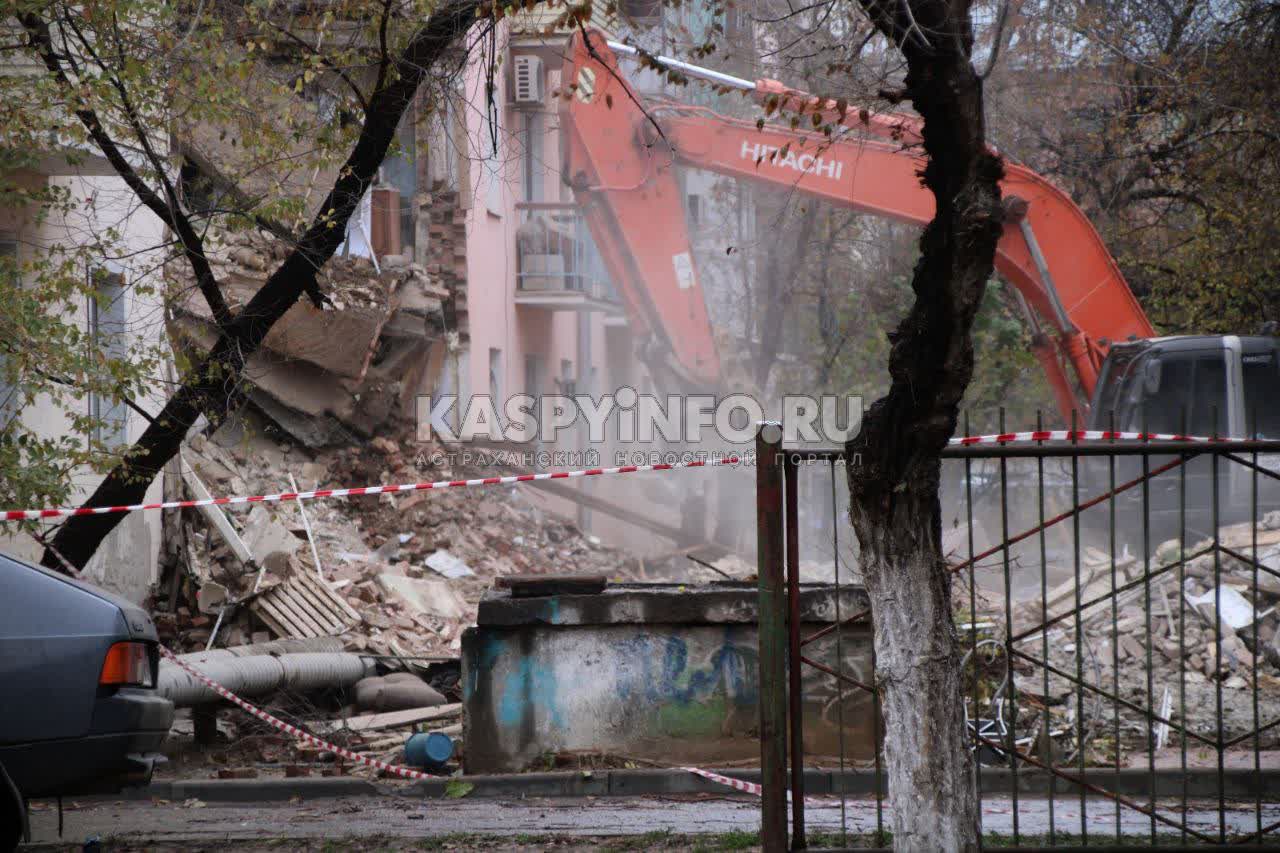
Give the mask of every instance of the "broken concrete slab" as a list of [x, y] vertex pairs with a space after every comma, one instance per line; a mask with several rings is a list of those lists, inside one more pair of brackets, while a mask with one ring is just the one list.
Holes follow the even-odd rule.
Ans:
[[250, 551], [255, 563], [283, 576], [288, 573], [288, 559], [298, 551], [302, 543], [266, 506], [259, 504], [253, 507], [245, 521], [241, 536]]
[[[199, 506], [199, 511], [213, 527], [242, 565], [252, 565], [252, 553], [221, 508], [213, 505]], [[202, 501], [211, 500], [213, 496], [191, 467], [184, 454], [180, 454], [180, 462], [183, 480], [196, 499]]]
[[378, 584], [385, 590], [397, 596], [413, 611], [451, 621], [463, 619], [467, 609], [464, 599], [446, 581], [411, 578], [393, 574], [386, 573], [377, 575]]
[[425, 559], [425, 565], [430, 569], [446, 578], [452, 579], [473, 576], [473, 572], [466, 562], [444, 549], [439, 549]]

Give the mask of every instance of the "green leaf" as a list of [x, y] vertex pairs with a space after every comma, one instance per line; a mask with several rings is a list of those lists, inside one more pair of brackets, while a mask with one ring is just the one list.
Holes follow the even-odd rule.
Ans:
[[474, 790], [474, 784], [460, 779], [452, 779], [447, 783], [444, 796], [448, 798], [456, 799], [465, 797]]

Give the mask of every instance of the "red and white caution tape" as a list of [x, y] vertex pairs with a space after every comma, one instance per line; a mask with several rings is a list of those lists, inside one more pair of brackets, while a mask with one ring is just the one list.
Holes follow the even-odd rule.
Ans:
[[763, 789], [761, 785], [726, 776], [696, 767], [684, 767], [683, 770], [711, 781], [740, 791], [758, 796], [763, 796]]
[[[534, 481], [690, 468], [735, 465], [742, 461], [737, 455], [682, 462], [597, 468], [583, 470], [457, 480], [313, 490], [309, 491], [111, 506], [0, 511], [0, 521], [38, 520], [48, 518], [124, 513], [138, 511], [330, 498], [337, 498], [475, 486], [504, 485]], [[1113, 441], [1117, 440], [1213, 442], [1233, 439], [1150, 433], [1093, 430], [1038, 430], [952, 438], [948, 445], [957, 446], [1053, 441]]]
[[967, 446], [987, 444], [1004, 444], [1022, 442], [1061, 441], [1109, 441], [1116, 440], [1208, 442], [1233, 440], [1228, 438], [1215, 438], [1170, 434], [1092, 430], [1037, 430], [974, 436], [958, 437], [949, 440], [950, 446]]
[[437, 778], [424, 772], [400, 765], [394, 765], [362, 755], [321, 739], [279, 719], [234, 694], [221, 685], [207, 677], [180, 659], [162, 645], [159, 652], [224, 698], [240, 707], [247, 712], [274, 727], [321, 749], [329, 751], [348, 759], [406, 778], [415, 779]]
[[[682, 767], [685, 771], [719, 784], [756, 796], [763, 796], [763, 789], [762, 785], [726, 776], [696, 767]], [[803, 799], [807, 805], [832, 805], [830, 800], [812, 796], [807, 796]], [[789, 803], [792, 799], [790, 787], [786, 789], [786, 796]]]
[[54, 508], [31, 510], [7, 510], [0, 513], [0, 520], [13, 521], [61, 517], [123, 513], [137, 511], [188, 508], [216, 505], [230, 505], [330, 498], [337, 498], [475, 486], [504, 485], [535, 481], [677, 469], [735, 465], [741, 460], [736, 455], [722, 458], [718, 457], [681, 462], [596, 468], [583, 470], [457, 480], [317, 490], [249, 496], [228, 497], [100, 507]]

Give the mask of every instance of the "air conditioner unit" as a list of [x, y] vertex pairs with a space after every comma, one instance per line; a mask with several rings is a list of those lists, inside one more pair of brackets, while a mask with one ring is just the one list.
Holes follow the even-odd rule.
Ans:
[[538, 56], [527, 54], [514, 56], [514, 87], [512, 93], [513, 102], [519, 104], [542, 104], [545, 96], [543, 69], [542, 61]]

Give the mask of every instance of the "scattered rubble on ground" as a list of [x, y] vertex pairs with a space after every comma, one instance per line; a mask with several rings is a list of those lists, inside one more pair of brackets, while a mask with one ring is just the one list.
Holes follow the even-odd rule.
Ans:
[[[1058, 758], [1074, 757], [1078, 703], [1083, 705], [1089, 761], [1115, 761], [1117, 720], [1121, 752], [1146, 754], [1148, 722], [1138, 708], [1151, 708], [1175, 728], [1185, 723], [1192, 734], [1187, 747], [1193, 750], [1218, 740], [1218, 694], [1222, 694], [1222, 738], [1243, 738], [1237, 748], [1253, 749], [1252, 731], [1262, 727], [1258, 742], [1264, 750], [1280, 745], [1280, 732], [1266, 726], [1280, 716], [1280, 577], [1251, 567], [1255, 540], [1258, 562], [1272, 571], [1280, 570], [1280, 511], [1255, 524], [1246, 523], [1221, 528], [1216, 558], [1212, 540], [1162, 543], [1150, 562], [1150, 583], [1144, 582], [1144, 561], [1128, 554], [1113, 559], [1097, 549], [1087, 548], [1080, 570], [1078, 599], [1075, 572], [1041, 596], [1013, 605], [1013, 632], [1017, 649], [1026, 656], [1015, 658], [1018, 713], [1016, 738], [1041, 750], [1045, 708]], [[980, 634], [996, 641], [979, 649], [988, 676], [983, 693], [984, 714], [995, 718], [994, 701], [1008, 696], [999, 686], [1004, 678], [1004, 657], [988, 654], [1004, 641], [1004, 601], [989, 593], [977, 616]], [[1158, 746], [1177, 743], [1177, 733], [1157, 719], [1153, 727]], [[1080, 614], [1081, 643], [1077, 646], [1075, 606], [1085, 604]], [[968, 585], [957, 584], [957, 593], [967, 611]], [[1083, 703], [1072, 679], [1084, 676]], [[1256, 666], [1257, 720], [1252, 705]], [[1047, 652], [1048, 668], [1038, 665]]]
[[[166, 519], [166, 530], [177, 533], [172, 571], [156, 592], [153, 610], [161, 640], [179, 652], [229, 649], [239, 655], [249, 643], [324, 641], [326, 650], [358, 653], [377, 666], [377, 677], [406, 678], [429, 690], [427, 673], [451, 672], [456, 682], [461, 632], [474, 622], [479, 598], [500, 578], [511, 575], [598, 575], [614, 580], [635, 579], [638, 561], [581, 532], [573, 523], [543, 510], [537, 496], [509, 486], [425, 491], [331, 500], [240, 504], [185, 510]], [[416, 443], [407, 424], [398, 440], [385, 435], [339, 448], [306, 448], [273, 429], [270, 423], [251, 415], [209, 437], [196, 435], [182, 451], [180, 481], [184, 497], [248, 495], [328, 487], [452, 479], [481, 473], [441, 467], [433, 448]], [[387, 694], [418, 689], [402, 682], [392, 690], [383, 682], [373, 694], [384, 699], [362, 700], [373, 687], [362, 683], [316, 698], [315, 691], [275, 690], [262, 695], [267, 708], [294, 722], [390, 758], [416, 728], [450, 729], [459, 716], [413, 719], [412, 708], [388, 705]], [[298, 764], [308, 751], [271, 732], [260, 722], [236, 711], [217, 723], [255, 732], [248, 742], [272, 744], [265, 751]], [[437, 683], [437, 693], [456, 703], [458, 691]], [[388, 716], [357, 723], [368, 713]], [[688, 562], [690, 574], [703, 570]]]

